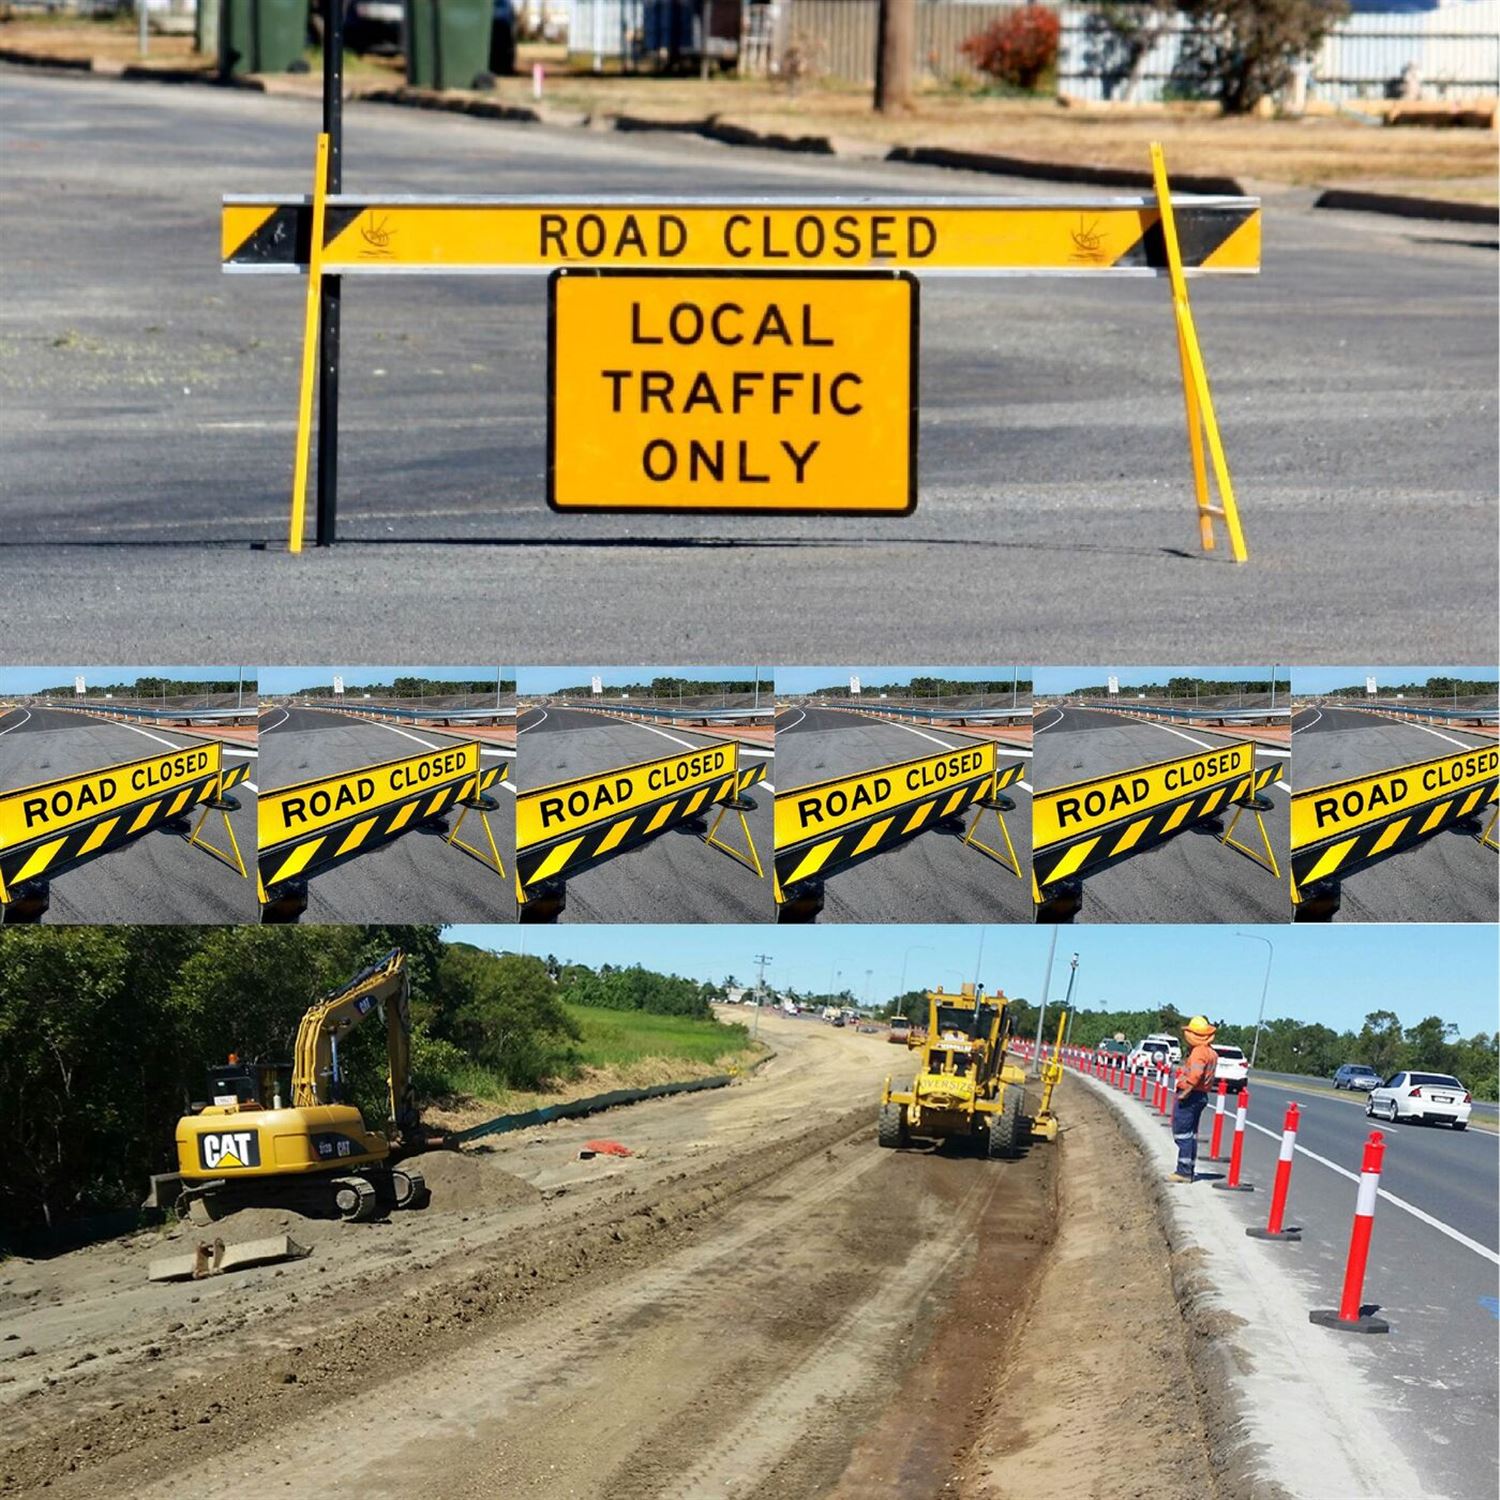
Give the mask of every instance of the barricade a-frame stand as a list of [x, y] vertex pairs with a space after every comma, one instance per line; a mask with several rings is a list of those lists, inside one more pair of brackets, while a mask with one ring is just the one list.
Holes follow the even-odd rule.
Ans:
[[[497, 810], [499, 806], [497, 799], [478, 790], [477, 785], [473, 797], [459, 799], [460, 812], [457, 820], [444, 839], [445, 843], [459, 849], [480, 861], [503, 879], [506, 873], [488, 817], [489, 813]], [[486, 847], [482, 848], [468, 843], [459, 837], [459, 832], [470, 811], [477, 812], [484, 834]]]
[[[1253, 794], [1236, 804], [1234, 816], [1220, 838], [1221, 843], [1243, 854], [1279, 879], [1279, 869], [1262, 814], [1273, 809], [1274, 805], [1270, 800], [1258, 794]], [[1264, 853], [1236, 840], [1233, 836], [1235, 828], [1241, 817], [1247, 810], [1251, 813], [1260, 832]]]
[[[963, 841], [964, 846], [973, 848], [995, 861], [1019, 878], [1024, 878], [1004, 817], [1004, 813], [1016, 810], [1015, 800], [995, 790], [990, 796], [979, 799], [974, 819]], [[976, 837], [982, 821], [988, 812], [993, 812], [1005, 846], [1005, 855]]]
[[[221, 783], [204, 803], [197, 823], [192, 827], [188, 842], [189, 846], [199, 848], [236, 870], [242, 878], [249, 878], [229, 816], [231, 812], [240, 810], [241, 804], [238, 799], [226, 794]], [[215, 812], [221, 817], [229, 840], [230, 852], [226, 852], [209, 843], [201, 834], [205, 824]]]
[[[1213, 402], [1191, 312], [1162, 148], [1158, 143], [1151, 144], [1152, 170], [1168, 264], [1183, 382], [1190, 450], [1202, 548], [1211, 552], [1216, 546], [1214, 521], [1221, 518], [1225, 523], [1234, 560], [1243, 564], [1248, 558], [1231, 480], [1220, 437]], [[1204, 452], [1205, 436], [1221, 503], [1212, 504]]]

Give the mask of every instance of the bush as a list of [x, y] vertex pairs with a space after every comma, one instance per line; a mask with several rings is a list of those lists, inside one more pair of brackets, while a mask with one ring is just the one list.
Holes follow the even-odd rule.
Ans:
[[1215, 98], [1227, 113], [1245, 113], [1291, 84], [1298, 63], [1318, 50], [1326, 36], [1348, 12], [1347, 0], [1182, 0], [1181, 9], [1197, 26], [1185, 36], [1174, 77], [1175, 91], [1185, 97]]
[[1056, 63], [1060, 41], [1060, 23], [1056, 12], [1039, 5], [1026, 5], [1012, 10], [963, 43], [961, 49], [979, 71], [998, 82], [1032, 92]]

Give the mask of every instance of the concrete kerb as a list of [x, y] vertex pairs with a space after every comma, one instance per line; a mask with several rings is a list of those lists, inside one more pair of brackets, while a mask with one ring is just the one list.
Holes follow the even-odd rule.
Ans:
[[[350, 88], [347, 99], [556, 127], [687, 134], [729, 145], [867, 161], [879, 160], [1054, 182], [1151, 190], [1150, 174], [1132, 169], [1047, 161], [941, 147], [901, 146], [887, 148], [867, 141], [820, 135], [789, 135], [736, 125], [715, 114], [698, 119], [671, 120], [505, 104], [482, 95], [438, 92], [400, 87]], [[254, 76], [223, 80], [208, 71], [140, 66], [98, 67], [94, 60], [47, 56], [13, 48], [0, 48], [0, 63], [43, 70], [119, 78], [124, 81], [194, 83], [306, 98], [307, 83], [284, 87], [280, 78]], [[1500, 222], [1500, 207], [1461, 201], [1333, 188], [1321, 191], [1312, 206], [1441, 221], [1492, 224]], [[1225, 176], [1185, 174], [1172, 178], [1180, 191], [1243, 196], [1248, 192], [1238, 179]]]
[[1070, 1069], [1069, 1076], [1108, 1098], [1141, 1148], [1149, 1191], [1168, 1241], [1174, 1291], [1192, 1336], [1190, 1350], [1195, 1376], [1211, 1399], [1223, 1395], [1210, 1409], [1210, 1427], [1215, 1430], [1215, 1465], [1230, 1492], [1257, 1500], [1338, 1495], [1348, 1500], [1384, 1494], [1428, 1495], [1428, 1487], [1380, 1423], [1382, 1400], [1349, 1352], [1308, 1326], [1306, 1293], [1286, 1272], [1286, 1257], [1299, 1253], [1295, 1245], [1264, 1242], [1244, 1236], [1245, 1213], [1237, 1198], [1167, 1182], [1176, 1147], [1151, 1127], [1153, 1116], [1106, 1084]]

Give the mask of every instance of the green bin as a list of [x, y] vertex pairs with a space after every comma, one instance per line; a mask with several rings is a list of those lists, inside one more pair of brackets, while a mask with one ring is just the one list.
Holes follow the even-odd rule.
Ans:
[[219, 69], [221, 76], [287, 72], [303, 60], [307, 43], [308, 23], [308, 0], [219, 0], [218, 39]]
[[472, 89], [481, 74], [488, 74], [490, 61], [490, 37], [493, 20], [493, 0], [405, 0], [405, 67], [408, 86], [432, 89]]

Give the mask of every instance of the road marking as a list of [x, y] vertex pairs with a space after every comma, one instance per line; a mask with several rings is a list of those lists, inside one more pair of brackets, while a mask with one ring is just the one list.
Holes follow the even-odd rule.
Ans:
[[1034, 722], [1033, 727], [1033, 734], [1037, 733], [1044, 732], [1062, 722], [1064, 715], [1062, 711], [1054, 708], [1051, 711], [1057, 714], [1057, 719], [1045, 725]]
[[761, 758], [774, 758], [774, 751], [742, 744], [738, 747], [740, 755]]
[[1405, 727], [1417, 729], [1430, 734], [1459, 748], [1467, 750], [1485, 747], [1485, 744], [1475, 745], [1453, 738], [1426, 725], [1402, 720], [1391, 720], [1391, 722], [1400, 723]]
[[529, 731], [540, 725], [549, 716], [545, 710], [536, 710], [540, 713], [541, 717], [530, 724], [518, 728], [518, 735]]
[[617, 718], [618, 723], [630, 725], [659, 735], [678, 745], [690, 750], [706, 748], [671, 734], [654, 726], [622, 718]]
[[1298, 727], [1293, 728], [1291, 732], [1294, 735], [1302, 732], [1312, 727], [1324, 716], [1321, 710], [1314, 710], [1317, 716], [1313, 720]]
[[260, 727], [266, 730], [272, 730], [280, 727], [280, 724], [288, 721], [290, 717], [289, 711], [285, 709], [280, 709], [283, 715], [283, 719], [275, 724], [267, 724]]
[[[189, 748], [192, 743], [203, 743], [200, 741], [191, 741], [189, 746], [180, 745], [154, 734], [137, 726], [119, 721], [100, 719], [95, 720], [100, 723], [106, 723], [141, 734], [145, 737], [174, 750]], [[91, 713], [88, 717], [95, 717]]]
[[[1222, 748], [1213, 743], [1196, 738], [1181, 731], [1150, 719], [1127, 715], [1127, 717], [1135, 718], [1137, 722], [1149, 725], [1167, 732], [1207, 750]], [[1254, 748], [1256, 754], [1269, 759], [1290, 758], [1290, 750], [1271, 749], [1255, 743]], [[1226, 729], [1223, 733], [1223, 738], [1233, 738]]]
[[32, 716], [30, 711], [26, 710], [20, 710], [25, 714], [25, 718], [21, 720], [16, 724], [10, 726], [3, 730], [0, 730], [0, 735], [6, 734], [28, 722]]
[[1273, 784], [1276, 788], [1288, 792], [1292, 791], [1289, 784], [1283, 779], [1277, 779]]
[[799, 710], [799, 717], [794, 723], [788, 724], [775, 732], [787, 732], [794, 728], [805, 719], [807, 715], [805, 710]]
[[[1500, 1253], [1495, 1252], [1421, 1209], [1385, 1189], [1380, 1189], [1378, 1195], [1404, 1211], [1496, 1265], [1500, 1267]], [[1360, 1174], [1349, 1170], [1299, 1144], [1294, 1150], [1356, 1184], [1360, 1183]], [[1247, 1126], [1279, 1142], [1282, 1133], [1246, 1119]]]
[[949, 743], [927, 732], [906, 724], [894, 721], [874, 720], [874, 722], [889, 723], [894, 727], [904, 730], [927, 740], [946, 750], [965, 748], [964, 746]]

